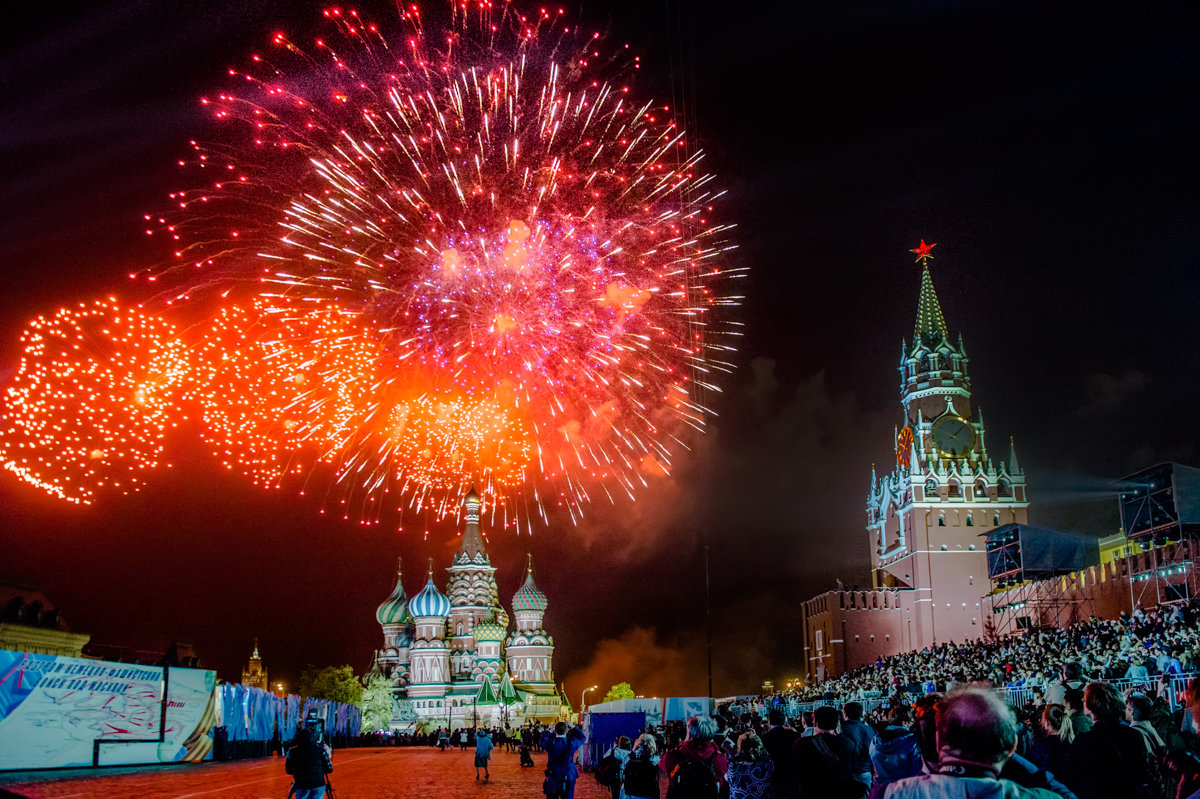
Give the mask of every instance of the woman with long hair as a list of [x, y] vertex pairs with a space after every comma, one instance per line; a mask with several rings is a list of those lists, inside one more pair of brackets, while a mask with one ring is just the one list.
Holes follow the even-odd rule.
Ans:
[[1041, 734], [1034, 740], [1029, 759], [1040, 767], [1053, 773], [1058, 773], [1061, 762], [1068, 752], [1075, 737], [1072, 721], [1064, 705], [1060, 704], [1051, 704], [1046, 706], [1042, 712], [1039, 724]]

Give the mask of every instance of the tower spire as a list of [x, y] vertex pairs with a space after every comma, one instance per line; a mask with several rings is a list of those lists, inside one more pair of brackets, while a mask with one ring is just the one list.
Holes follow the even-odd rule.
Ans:
[[922, 266], [922, 277], [917, 316], [914, 333], [914, 345], [924, 344], [931, 347], [941, 341], [949, 341], [949, 334], [936, 292], [934, 288], [928, 262], [933, 258], [930, 252], [936, 244], [927, 244], [922, 240], [920, 246], [909, 251], [917, 254], [917, 260]]
[[1021, 474], [1016, 452], [1014, 440], [1010, 436], [1010, 450], [1008, 468], [1009, 476]]

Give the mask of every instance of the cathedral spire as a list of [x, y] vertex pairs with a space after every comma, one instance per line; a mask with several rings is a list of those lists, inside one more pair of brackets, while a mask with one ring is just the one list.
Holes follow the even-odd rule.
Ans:
[[486, 550], [480, 529], [480, 519], [481, 499], [473, 485], [464, 499], [464, 503], [466, 523], [459, 552], [460, 556], [465, 555], [470, 559], [474, 559], [476, 555], [482, 553], [486, 556]]

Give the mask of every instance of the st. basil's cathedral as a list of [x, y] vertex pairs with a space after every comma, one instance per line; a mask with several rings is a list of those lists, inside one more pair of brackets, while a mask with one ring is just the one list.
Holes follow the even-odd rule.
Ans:
[[460, 547], [452, 560], [445, 594], [434, 583], [432, 559], [425, 586], [409, 600], [399, 570], [394, 591], [377, 609], [376, 618], [383, 630], [383, 647], [376, 652], [374, 670], [391, 680], [393, 697], [392, 729], [408, 729], [426, 719], [430, 727], [502, 725], [519, 726], [528, 721], [554, 722], [571, 711], [553, 678], [553, 639], [542, 625], [549, 601], [534, 581], [531, 557], [524, 582], [512, 598], [514, 629], [510, 630], [510, 616], [501, 604], [495, 574], [480, 529], [481, 497], [472, 489], [464, 499], [465, 523]]

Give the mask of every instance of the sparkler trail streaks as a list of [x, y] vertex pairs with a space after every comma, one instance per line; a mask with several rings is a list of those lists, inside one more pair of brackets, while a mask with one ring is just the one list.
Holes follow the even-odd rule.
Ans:
[[204, 100], [219, 125], [221, 145], [193, 143], [193, 157], [181, 162], [197, 180], [171, 195], [172, 212], [148, 219], [148, 233], [167, 235], [175, 255], [173, 268], [141, 275], [170, 287], [162, 297], [175, 313], [189, 314], [213, 296], [228, 297], [197, 339], [191, 394], [203, 406], [204, 435], [221, 461], [266, 487], [328, 478], [327, 490], [366, 521], [377, 521], [385, 507], [458, 513], [458, 498], [474, 483], [505, 527], [546, 517], [549, 506], [563, 506], [576, 521], [594, 496], [635, 495], [649, 481], [669, 474], [688, 427], [703, 431], [708, 413], [698, 398], [716, 387], [738, 336], [732, 281], [744, 273], [725, 264], [730, 225], [714, 221], [720, 190], [666, 107], [634, 96], [637, 57], [571, 25], [559, 10], [542, 9], [524, 17], [511, 5], [473, 2], [449, 6], [445, 24], [426, 23], [418, 6], [402, 6], [390, 32], [347, 9], [324, 12], [332, 31], [306, 47], [279, 32], [269, 51], [228, 72], [236, 87]]

